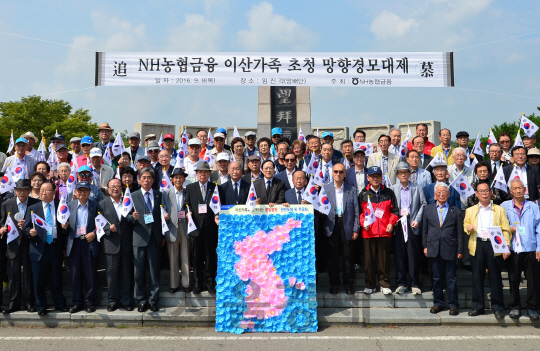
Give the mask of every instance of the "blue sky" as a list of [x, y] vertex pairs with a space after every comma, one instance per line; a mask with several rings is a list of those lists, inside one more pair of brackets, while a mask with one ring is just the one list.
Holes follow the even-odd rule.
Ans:
[[312, 124], [348, 126], [388, 123], [393, 124], [422, 120], [439, 120], [454, 133], [465, 128], [473, 135], [480, 131], [485, 137], [493, 124], [517, 120], [521, 113], [532, 114], [540, 104], [540, 4], [534, 1], [455, 0], [391, 1], [266, 1], [188, 0], [166, 1], [50, 1], [12, 2], [1, 0], [0, 5], [0, 31], [78, 47], [63, 46], [0, 33], [0, 101], [15, 100], [32, 94], [69, 101], [73, 107], [88, 109], [96, 123], [109, 122], [114, 129], [131, 130], [134, 122], [232, 126], [256, 126], [257, 110], [257, 89], [252, 87], [104, 87], [73, 91], [94, 86], [94, 51], [311, 51], [315, 52], [418, 51], [455, 51], [455, 88], [390, 88], [386, 89], [312, 88]]

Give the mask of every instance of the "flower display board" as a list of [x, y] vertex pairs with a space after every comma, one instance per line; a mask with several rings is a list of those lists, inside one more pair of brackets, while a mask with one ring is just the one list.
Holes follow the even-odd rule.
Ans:
[[218, 267], [216, 293], [216, 331], [233, 333], [254, 332], [317, 332], [317, 307], [315, 275], [314, 224], [313, 205], [292, 205], [290, 207], [258, 205], [251, 213], [244, 204], [231, 207], [222, 206], [219, 217]]

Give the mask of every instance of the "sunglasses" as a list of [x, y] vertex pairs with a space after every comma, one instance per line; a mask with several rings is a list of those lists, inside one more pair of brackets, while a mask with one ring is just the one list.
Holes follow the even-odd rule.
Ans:
[[79, 173], [80, 177], [82, 178], [86, 178], [91, 177], [91, 174], [89, 173]]
[[334, 170], [333, 173], [336, 174], [343, 174], [346, 172], [342, 170]]
[[254, 136], [251, 136], [247, 137], [247, 140], [255, 140], [255, 137]]
[[158, 150], [147, 150], [148, 153], [157, 153], [160, 151]]

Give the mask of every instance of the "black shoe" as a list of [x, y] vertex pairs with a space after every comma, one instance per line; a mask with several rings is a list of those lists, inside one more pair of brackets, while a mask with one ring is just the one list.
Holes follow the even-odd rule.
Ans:
[[475, 317], [473, 316], [483, 315], [485, 314], [485, 310], [484, 309], [478, 310], [473, 309], [468, 312], [469, 317], [470, 316], [472, 316]]
[[44, 310], [40, 310], [38, 311], [38, 315], [43, 316], [47, 315], [48, 312], [45, 308]]
[[350, 286], [346, 287], [346, 294], [349, 295], [354, 295], [355, 293], [355, 288], [353, 286]]
[[143, 313], [147, 311], [148, 307], [146, 304], [139, 304], [138, 308], [138, 312]]
[[79, 305], [76, 305], [74, 306], [68, 311], [72, 314], [79, 312], [83, 310], [83, 306]]
[[194, 287], [192, 292], [194, 293], [192, 294], [200, 294], [202, 291], [202, 289], [198, 287]]
[[528, 315], [531, 320], [538, 320], [540, 318], [539, 315], [537, 311], [532, 309], [528, 309]]
[[495, 311], [494, 314], [496, 319], [501, 320], [505, 318], [504, 313], [503, 311]]
[[449, 313], [449, 315], [455, 316], [459, 315], [459, 312], [458, 308], [453, 307], [455, 308], [450, 308]]
[[92, 313], [96, 311], [96, 307], [94, 306], [87, 306], [86, 311], [88, 313]]
[[178, 287], [176, 288], [170, 288], [169, 292], [170, 294], [174, 294], [179, 291], [180, 288]]
[[464, 265], [462, 268], [470, 272], [472, 272], [472, 266], [470, 265]]
[[437, 305], [433, 306], [430, 310], [430, 313], [435, 314], [436, 314], [444, 310], [444, 307]]
[[159, 310], [159, 306], [158, 308], [157, 304], [151, 304], [150, 306], [150, 310], [153, 312], [158, 312]]
[[57, 307], [54, 309], [60, 312], [67, 312], [71, 310], [65, 306], [61, 307]]
[[5, 315], [15, 312], [19, 311], [20, 309], [19, 307], [9, 306], [8, 307], [8, 308], [2, 312]]
[[209, 286], [208, 288], [207, 286], [207, 291], [212, 294], [215, 294], [216, 292], [215, 286]]
[[33, 313], [37, 312], [37, 310], [34, 305], [30, 304], [29, 303], [26, 307], [26, 311], [29, 313]]
[[509, 317], [512, 319], [519, 319], [521, 315], [521, 310], [519, 309], [512, 309], [510, 313], [509, 312]]
[[115, 304], [109, 304], [107, 308], [107, 311], [110, 312], [115, 312], [113, 311], [117, 310], [118, 306]]
[[126, 306], [124, 306], [125, 311], [133, 311], [134, 309], [134, 307], [130, 305]]
[[331, 293], [329, 294], [335, 295], [339, 293], [339, 289], [336, 287], [331, 287], [329, 291]]
[[194, 289], [194, 287], [192, 286], [188, 286], [190, 287], [184, 288], [182, 289], [187, 293], [191, 293]]

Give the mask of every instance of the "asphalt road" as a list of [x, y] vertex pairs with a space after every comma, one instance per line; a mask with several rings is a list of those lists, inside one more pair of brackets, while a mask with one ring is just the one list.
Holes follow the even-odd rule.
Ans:
[[232, 350], [236, 351], [275, 350], [293, 350], [297, 351], [320, 350], [436, 350], [540, 350], [540, 329], [533, 327], [467, 326], [457, 327], [433, 326], [377, 327], [331, 327], [323, 329], [314, 334], [248, 334], [238, 335], [217, 333], [211, 328], [26, 328], [4, 327], [0, 328], [0, 349], [5, 350], [29, 350], [33, 351], [54, 350], [98, 350], [102, 349], [119, 351], [126, 350], [175, 350], [182, 349], [191, 351], [200, 350]]

